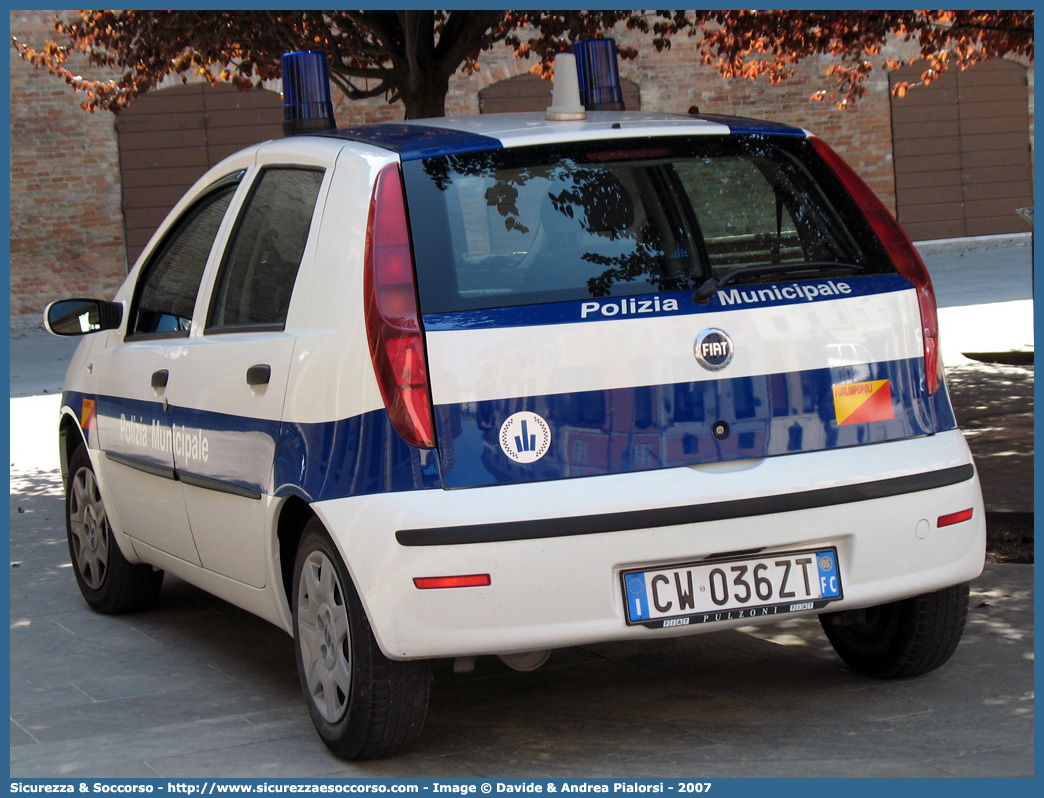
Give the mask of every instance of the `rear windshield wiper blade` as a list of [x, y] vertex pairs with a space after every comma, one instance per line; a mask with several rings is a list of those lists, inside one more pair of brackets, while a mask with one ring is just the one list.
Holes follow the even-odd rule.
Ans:
[[693, 293], [693, 301], [704, 305], [719, 289], [730, 283], [771, 274], [781, 274], [793, 272], [803, 272], [828, 270], [856, 273], [863, 271], [863, 265], [828, 261], [803, 261], [803, 262], [759, 264], [732, 268], [707, 280]]

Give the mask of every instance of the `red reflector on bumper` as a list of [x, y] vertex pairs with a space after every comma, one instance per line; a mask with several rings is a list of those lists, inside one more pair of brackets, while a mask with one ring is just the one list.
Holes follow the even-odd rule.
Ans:
[[489, 586], [492, 578], [487, 574], [476, 574], [472, 575], [414, 578], [413, 580], [417, 589], [435, 589]]
[[970, 508], [959, 512], [953, 513], [939, 517], [937, 524], [939, 528], [963, 522], [971, 519], [973, 514], [973, 509]]

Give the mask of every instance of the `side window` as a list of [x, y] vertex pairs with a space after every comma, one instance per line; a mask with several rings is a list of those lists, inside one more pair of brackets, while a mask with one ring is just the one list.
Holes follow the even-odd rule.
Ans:
[[192, 321], [193, 310], [204, 269], [222, 220], [238, 184], [239, 174], [202, 198], [179, 220], [143, 269], [137, 288], [128, 335], [158, 334], [187, 335]]
[[207, 332], [223, 331], [247, 327], [280, 328], [284, 325], [294, 285], [305, 247], [323, 175], [323, 171], [297, 168], [268, 168], [260, 174], [237, 224], [220, 270], [207, 324]]

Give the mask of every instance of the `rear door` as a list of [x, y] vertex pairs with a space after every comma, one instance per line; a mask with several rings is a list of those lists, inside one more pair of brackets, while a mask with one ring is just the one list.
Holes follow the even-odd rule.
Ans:
[[[512, 149], [404, 164], [444, 486], [457, 487], [615, 473], [785, 454], [927, 434], [937, 427], [936, 407], [926, 396], [918, 305], [911, 286], [895, 269], [859, 212], [802, 138], [732, 135]], [[710, 277], [728, 277], [719, 290], [694, 298]]]
[[265, 556], [270, 524], [273, 465], [289, 371], [296, 338], [287, 326], [298, 271], [313, 249], [317, 225], [312, 224], [327, 170], [320, 164], [286, 163], [286, 154], [263, 152], [216, 273], [203, 333], [189, 338], [168, 389], [174, 432], [174, 463], [183, 488], [184, 504], [203, 567], [258, 588], [266, 582]]

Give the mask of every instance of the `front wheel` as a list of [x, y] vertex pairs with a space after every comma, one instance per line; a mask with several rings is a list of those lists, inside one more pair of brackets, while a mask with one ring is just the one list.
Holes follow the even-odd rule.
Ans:
[[321, 523], [314, 518], [304, 530], [297, 552], [293, 584], [293, 628], [299, 677], [312, 721], [323, 742], [337, 755], [351, 760], [384, 758], [411, 746], [420, 735], [428, 705], [430, 670], [427, 661], [393, 661], [384, 656], [377, 644], [350, 575]]
[[163, 572], [146, 565], [133, 564], [127, 561], [115, 540], [93, 468], [85, 448], [80, 445], [70, 458], [69, 479], [66, 489], [66, 517], [68, 542], [73, 569], [80, 591], [89, 606], [102, 613], [117, 614], [147, 609], [156, 602], [163, 580]]
[[873, 677], [886, 679], [917, 676], [938, 668], [950, 658], [960, 641], [967, 618], [969, 585], [963, 584], [896, 602], [864, 609], [819, 615], [820, 622], [829, 641], [837, 653], [853, 670]]

